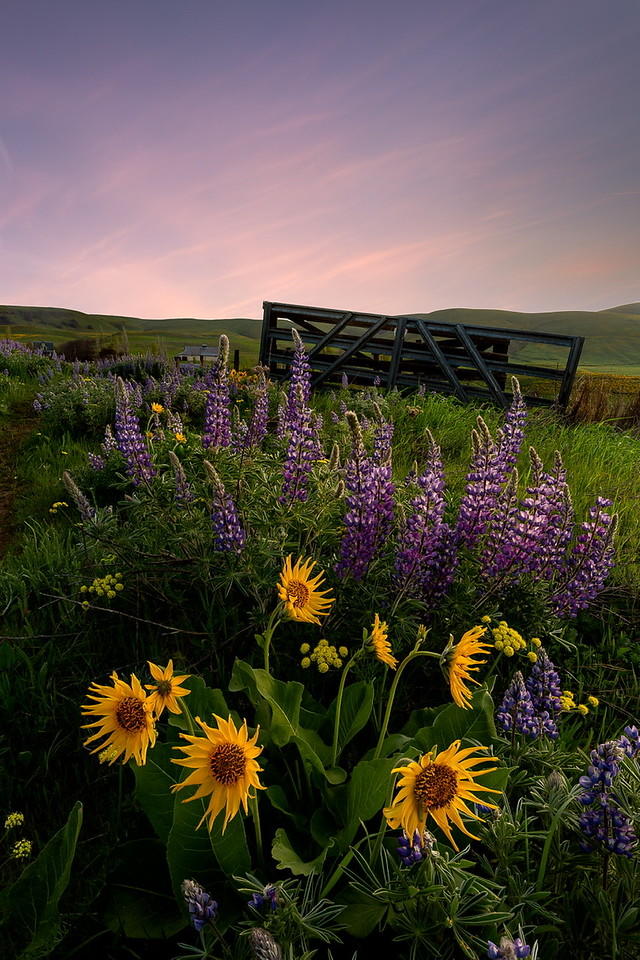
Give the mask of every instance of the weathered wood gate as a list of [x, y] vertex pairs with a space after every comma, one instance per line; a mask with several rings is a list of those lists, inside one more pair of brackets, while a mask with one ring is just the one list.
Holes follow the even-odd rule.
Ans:
[[[513, 374], [521, 380], [524, 394], [530, 404], [566, 406], [584, 342], [583, 337], [438, 322], [417, 317], [379, 315], [265, 301], [259, 362], [269, 368], [271, 379], [287, 379], [292, 355], [291, 327], [296, 327], [307, 346], [314, 386], [336, 384], [345, 373], [351, 383], [371, 384], [377, 375], [386, 387], [411, 388], [423, 384], [427, 390], [454, 394], [461, 400], [480, 399], [493, 401], [507, 408], [511, 400], [505, 391], [508, 375]], [[547, 350], [561, 350], [561, 356], [543, 364], [536, 355], [541, 346]], [[517, 354], [528, 348], [533, 357], [524, 359]]]

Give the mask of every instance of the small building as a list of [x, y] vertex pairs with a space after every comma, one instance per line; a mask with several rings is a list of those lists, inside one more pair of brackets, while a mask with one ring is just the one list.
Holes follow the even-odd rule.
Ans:
[[39, 350], [43, 353], [47, 355], [52, 356], [55, 352], [55, 348], [53, 342], [36, 340], [37, 341], [32, 341], [30, 345], [32, 349]]
[[209, 346], [204, 344], [202, 345], [186, 345], [180, 353], [174, 356], [174, 360], [176, 364], [187, 363], [195, 363], [199, 362], [201, 366], [205, 366], [207, 361], [214, 363], [218, 360], [219, 350], [217, 346]]

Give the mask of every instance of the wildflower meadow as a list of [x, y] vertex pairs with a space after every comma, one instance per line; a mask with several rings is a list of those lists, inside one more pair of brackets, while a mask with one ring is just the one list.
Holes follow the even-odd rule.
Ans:
[[30, 432], [16, 441], [14, 485], [0, 565], [3, 846], [0, 940], [6, 958], [166, 958], [170, 960], [363, 960], [370, 957], [632, 960], [640, 954], [640, 796], [639, 437], [606, 424], [570, 426], [558, 411], [529, 411], [513, 378], [509, 411], [470, 407], [422, 388], [405, 395], [375, 382], [313, 393], [305, 343], [294, 329], [290, 379], [273, 384], [266, 369], [231, 370], [226, 336], [213, 367], [177, 366], [153, 355], [68, 363], [7, 340], [0, 342], [0, 417], [9, 437], [19, 412], [30, 417]]

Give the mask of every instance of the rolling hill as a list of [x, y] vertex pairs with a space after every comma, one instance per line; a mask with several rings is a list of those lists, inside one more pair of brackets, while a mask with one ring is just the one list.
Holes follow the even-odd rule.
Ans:
[[[57, 345], [67, 340], [82, 337], [96, 337], [104, 346], [113, 343], [125, 330], [132, 351], [161, 350], [170, 355], [178, 351], [187, 343], [213, 343], [221, 332], [229, 336], [232, 349], [239, 349], [243, 367], [257, 362], [261, 319], [251, 318], [206, 319], [190, 318], [141, 319], [133, 317], [87, 314], [79, 311], [48, 307], [0, 306], [0, 336], [6, 335], [19, 339], [47, 339]], [[585, 370], [634, 375], [640, 375], [640, 303], [630, 303], [599, 311], [565, 311], [538, 313], [466, 308], [454, 308], [413, 315], [436, 321], [585, 336], [586, 340], [580, 365]], [[550, 347], [513, 345], [512, 353], [517, 353], [519, 362], [564, 362], [565, 352]]]

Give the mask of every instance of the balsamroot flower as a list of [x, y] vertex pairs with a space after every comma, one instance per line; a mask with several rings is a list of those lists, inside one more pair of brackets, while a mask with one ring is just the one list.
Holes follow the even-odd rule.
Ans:
[[229, 821], [237, 814], [241, 803], [246, 814], [248, 810], [248, 799], [252, 799], [251, 790], [264, 789], [257, 778], [261, 770], [256, 760], [264, 748], [256, 746], [259, 728], [249, 740], [246, 719], [238, 730], [230, 716], [227, 721], [214, 715], [218, 727], [212, 728], [197, 717], [196, 721], [205, 733], [204, 737], [179, 734], [191, 745], [175, 747], [187, 755], [171, 761], [194, 771], [181, 782], [172, 786], [172, 792], [194, 785], [197, 789], [194, 794], [182, 802], [188, 802], [209, 796], [208, 806], [197, 828], [206, 820], [210, 832], [218, 815], [224, 810], [223, 834]]
[[280, 575], [280, 581], [277, 587], [279, 597], [283, 604], [286, 612], [289, 617], [296, 620], [320, 625], [319, 617], [329, 615], [329, 609], [334, 602], [334, 597], [327, 597], [328, 591], [321, 591], [317, 589], [324, 581], [324, 574], [323, 570], [313, 578], [309, 577], [316, 562], [308, 559], [299, 558], [293, 567], [290, 554], [286, 559]]
[[160, 717], [165, 708], [171, 713], [176, 714], [182, 713], [178, 700], [188, 695], [191, 691], [180, 686], [190, 675], [174, 676], [173, 671], [173, 662], [170, 658], [166, 667], [162, 668], [150, 661], [148, 663], [152, 677], [158, 682], [154, 685], [146, 684], [146, 689], [154, 692], [148, 695], [149, 705], [156, 717]]
[[402, 774], [397, 784], [398, 791], [390, 807], [384, 808], [384, 815], [392, 829], [403, 829], [407, 837], [414, 837], [416, 831], [421, 837], [425, 830], [426, 821], [429, 815], [443, 831], [457, 852], [458, 848], [453, 838], [449, 823], [449, 819], [465, 834], [474, 839], [479, 839], [466, 829], [461, 817], [461, 813], [483, 823], [481, 818], [471, 811], [465, 801], [480, 804], [491, 809], [497, 809], [495, 805], [474, 795], [479, 792], [502, 792], [476, 782], [475, 777], [497, 770], [495, 766], [487, 767], [482, 770], [473, 770], [478, 764], [495, 761], [495, 757], [472, 756], [477, 750], [489, 750], [484, 746], [460, 749], [461, 740], [456, 740], [445, 750], [435, 755], [435, 750], [404, 766], [396, 768], [391, 772]]
[[491, 644], [484, 642], [482, 638], [486, 631], [486, 627], [476, 626], [464, 634], [457, 645], [452, 636], [442, 655], [440, 663], [449, 683], [452, 698], [458, 706], [467, 709], [471, 709], [471, 690], [466, 684], [470, 682], [480, 685], [478, 681], [471, 676], [471, 672], [479, 670], [479, 666], [488, 661], [474, 659], [475, 655], [489, 653], [492, 649]]
[[145, 765], [148, 747], [154, 745], [156, 740], [155, 720], [149, 700], [136, 676], [132, 674], [130, 685], [120, 679], [115, 672], [111, 675], [113, 686], [91, 683], [89, 698], [93, 703], [83, 705], [82, 710], [83, 715], [99, 717], [94, 722], [83, 724], [83, 728], [100, 728], [85, 741], [86, 746], [99, 738], [103, 741], [90, 752], [95, 753], [112, 747], [110, 765], [124, 753], [123, 764], [133, 757], [138, 765]]
[[372, 631], [369, 638], [374, 653], [378, 660], [395, 670], [398, 663], [397, 659], [393, 657], [391, 645], [388, 639], [388, 626], [386, 622], [381, 622], [378, 614], [376, 612]]

